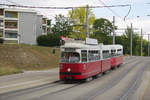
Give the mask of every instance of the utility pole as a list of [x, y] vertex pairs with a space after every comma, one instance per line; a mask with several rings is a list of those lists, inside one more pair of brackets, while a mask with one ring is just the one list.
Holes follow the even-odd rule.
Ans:
[[142, 51], [143, 43], [143, 31], [141, 27], [141, 55], [142, 57], [143, 49]]
[[115, 44], [115, 34], [116, 36], [115, 31], [115, 16], [113, 16], [113, 44]]
[[149, 44], [150, 38], [150, 34], [148, 34], [148, 57], [149, 55]]
[[89, 6], [87, 4], [86, 9], [86, 37], [89, 37], [89, 25], [88, 16], [88, 12]]
[[130, 41], [130, 56], [132, 56], [132, 39], [133, 29], [132, 22], [131, 24], [131, 28]]

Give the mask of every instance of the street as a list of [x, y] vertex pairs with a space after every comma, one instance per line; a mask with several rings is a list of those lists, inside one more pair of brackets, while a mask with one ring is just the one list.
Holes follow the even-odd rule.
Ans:
[[119, 100], [149, 100], [150, 88], [149, 82], [150, 78], [150, 65], [149, 67], [150, 61], [150, 57], [125, 57], [124, 60], [124, 64], [119, 67], [119, 68], [112, 70], [109, 71], [105, 74], [88, 82], [84, 82], [66, 83], [59, 81], [58, 74], [59, 76], [58, 69], [53, 69], [48, 71], [42, 72], [43, 71], [35, 72], [26, 72], [22, 74], [6, 76], [0, 77], [0, 100]]

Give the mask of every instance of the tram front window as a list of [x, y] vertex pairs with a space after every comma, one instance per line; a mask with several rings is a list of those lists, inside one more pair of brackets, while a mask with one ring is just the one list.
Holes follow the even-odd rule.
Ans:
[[73, 52], [62, 52], [61, 57], [61, 62], [75, 63], [77, 63], [81, 60], [80, 59], [79, 53]]

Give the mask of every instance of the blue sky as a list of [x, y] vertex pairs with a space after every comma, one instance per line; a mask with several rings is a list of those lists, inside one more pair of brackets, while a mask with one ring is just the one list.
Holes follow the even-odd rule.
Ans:
[[[129, 26], [131, 22], [133, 23], [133, 27], [140, 28], [138, 29], [143, 28], [144, 32], [146, 33], [150, 33], [150, 16], [146, 16], [149, 15], [150, 15], [150, 4], [146, 4], [149, 3], [150, 3], [150, 1], [148, 0], [101, 0], [107, 5], [118, 5], [131, 4], [131, 11], [129, 15], [124, 22], [124, 20], [123, 20], [125, 15], [128, 13], [129, 9], [129, 7], [122, 7], [110, 8], [118, 15], [113, 14], [108, 8], [103, 8], [93, 9], [94, 12], [96, 16], [96, 18], [100, 18], [103, 17], [108, 18], [111, 22], [112, 20], [112, 16], [115, 16], [116, 18], [116, 25], [121, 28], [123, 28], [127, 27], [127, 25]], [[39, 6], [75, 6], [91, 5], [96, 6], [102, 6], [102, 2], [101, 4], [99, 0], [0, 0], [0, 3], [6, 3], [13, 4], [7, 1], [12, 1], [18, 4], [24, 5]], [[52, 18], [57, 14], [61, 13], [62, 14], [67, 15], [68, 11], [66, 10], [57, 10], [43, 9], [45, 10], [38, 9], [34, 9], [41, 13], [45, 15], [50, 18]], [[137, 17], [138, 16], [140, 17]]]

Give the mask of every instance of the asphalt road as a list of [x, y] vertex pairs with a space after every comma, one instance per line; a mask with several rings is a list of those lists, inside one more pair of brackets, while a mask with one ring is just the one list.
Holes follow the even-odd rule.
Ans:
[[[18, 75], [10, 76], [0, 77], [0, 100], [150, 100], [150, 87], [149, 83], [150, 77], [150, 57], [125, 57], [123, 65], [116, 69], [109, 71], [104, 75], [100, 76], [100, 77], [93, 80], [85, 83], [79, 82], [68, 84], [58, 81], [58, 69], [54, 69], [49, 71], [43, 72], [27, 72], [22, 75]], [[25, 87], [23, 88], [20, 87]]]

